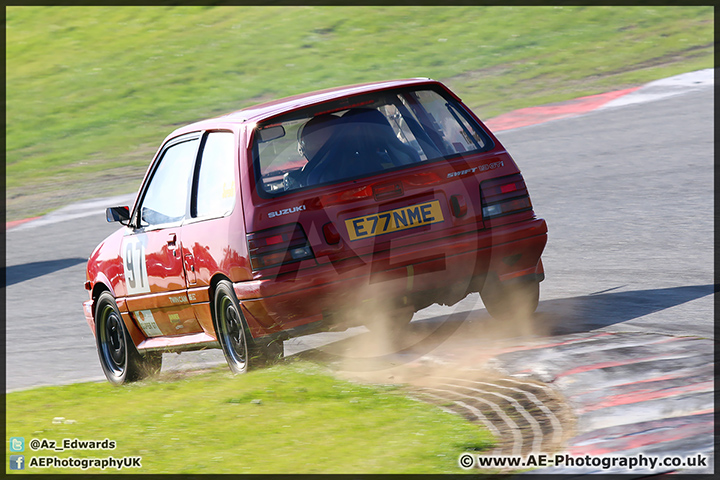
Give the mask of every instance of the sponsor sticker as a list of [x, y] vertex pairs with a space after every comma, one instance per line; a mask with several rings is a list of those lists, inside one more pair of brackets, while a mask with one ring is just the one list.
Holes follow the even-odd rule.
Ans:
[[375, 214], [352, 218], [344, 221], [351, 241], [380, 235], [397, 231], [409, 229], [440, 222], [444, 220], [439, 201], [435, 200], [429, 202], [396, 209]]
[[139, 325], [148, 337], [161, 336], [164, 335], [156, 323], [152, 313], [150, 310], [143, 310], [135, 312], [135, 314]]

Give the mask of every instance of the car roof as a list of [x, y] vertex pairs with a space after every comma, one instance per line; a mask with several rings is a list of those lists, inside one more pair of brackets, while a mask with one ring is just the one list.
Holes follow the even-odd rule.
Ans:
[[427, 84], [440, 84], [436, 81], [428, 78], [412, 78], [414, 79], [393, 80], [360, 84], [338, 87], [305, 93], [284, 98], [252, 106], [217, 117], [193, 123], [175, 130], [168, 138], [174, 137], [189, 132], [212, 128], [248, 123], [253, 124], [280, 114], [338, 98], [394, 88]]

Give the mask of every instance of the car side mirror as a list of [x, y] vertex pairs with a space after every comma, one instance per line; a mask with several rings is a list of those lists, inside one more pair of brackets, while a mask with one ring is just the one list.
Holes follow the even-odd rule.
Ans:
[[106, 209], [106, 220], [111, 223], [114, 222], [119, 222], [124, 225], [128, 225], [130, 217], [129, 206], [119, 206], [117, 207], [111, 207]]

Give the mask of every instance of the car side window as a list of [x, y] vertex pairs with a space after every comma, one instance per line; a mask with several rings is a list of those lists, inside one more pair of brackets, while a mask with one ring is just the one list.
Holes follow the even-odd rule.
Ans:
[[233, 209], [235, 202], [236, 183], [234, 166], [236, 161], [234, 134], [230, 132], [210, 132], [206, 138], [201, 156], [195, 195], [193, 195], [195, 203], [193, 210], [193, 217], [221, 217], [230, 213]]
[[196, 138], [171, 146], [165, 150], [146, 190], [140, 210], [140, 226], [145, 227], [178, 222], [183, 220], [186, 214], [191, 178], [198, 146], [198, 139]]

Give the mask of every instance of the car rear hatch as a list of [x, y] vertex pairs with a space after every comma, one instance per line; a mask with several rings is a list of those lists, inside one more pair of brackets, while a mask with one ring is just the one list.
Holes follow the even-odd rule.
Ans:
[[[426, 261], [442, 256], [447, 252], [423, 248], [422, 244], [438, 246], [453, 237], [472, 234], [487, 227], [482, 212], [493, 214], [512, 194], [528, 196], [515, 162], [503, 149], [449, 161], [444, 160], [398, 171], [345, 182], [330, 186], [296, 193], [265, 201], [256, 206], [256, 214], [248, 220], [251, 256], [275, 254], [269, 260], [252, 262], [255, 270], [280, 264], [308, 260], [302, 267], [331, 263], [340, 268], [365, 263], [371, 258], [375, 261], [392, 261], [392, 268]], [[488, 186], [483, 194], [480, 185], [484, 180]]]
[[449, 253], [438, 247], [450, 239], [500, 224], [521, 210], [532, 218], [531, 206], [521, 175], [513, 160], [500, 144], [452, 94], [439, 84], [430, 82], [426, 85], [372, 92], [305, 108], [265, 120], [257, 125], [250, 141], [252, 165], [248, 175], [255, 178], [251, 198], [254, 210], [246, 219], [251, 262], [256, 276], [278, 272], [277, 265], [293, 263], [300, 269], [329, 263], [338, 268], [363, 264], [372, 256], [373, 262], [384, 261], [395, 266], [418, 263]]

